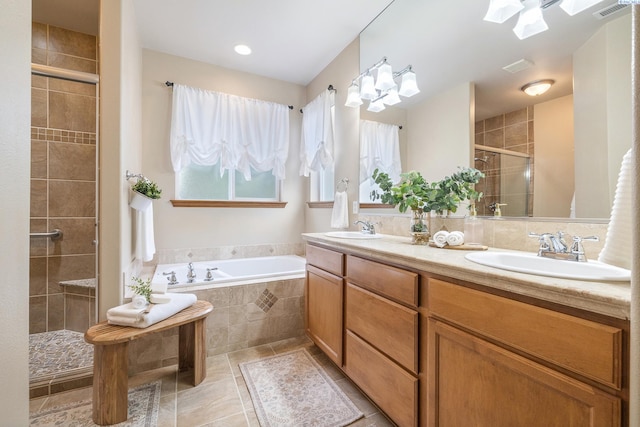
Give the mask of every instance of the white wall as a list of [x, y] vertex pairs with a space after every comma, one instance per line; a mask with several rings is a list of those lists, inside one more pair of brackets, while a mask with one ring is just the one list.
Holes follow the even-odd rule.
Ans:
[[569, 95], [546, 102], [534, 105], [534, 128], [535, 144], [533, 217], [548, 217], [569, 218], [571, 206], [574, 190], [574, 163], [573, 96]]
[[99, 242], [99, 267], [98, 308], [99, 318], [103, 320], [107, 309], [121, 303], [123, 284], [130, 274], [130, 265], [132, 261], [132, 212], [128, 205], [129, 185], [125, 178], [126, 170], [141, 170], [141, 164], [141, 52], [135, 22], [135, 14], [132, 2], [124, 0], [101, 2], [100, 43], [100, 125], [99, 145], [100, 155]]
[[[352, 79], [359, 74], [359, 39], [356, 39], [345, 48], [306, 88], [306, 96], [309, 101], [314, 98], [330, 84], [336, 89], [335, 100], [335, 139], [334, 146], [335, 168], [335, 183], [344, 178], [349, 178], [348, 199], [350, 204], [358, 199], [359, 153], [359, 109], [345, 106], [347, 91]], [[331, 209], [306, 207], [304, 232], [321, 232], [330, 230]], [[305, 201], [309, 201], [309, 182], [305, 177], [304, 182]], [[350, 205], [349, 206], [350, 225], [355, 219]]]
[[458, 166], [465, 167], [470, 166], [473, 131], [471, 127], [474, 122], [471, 112], [474, 90], [473, 85], [469, 83], [464, 83], [426, 100], [420, 104], [410, 109], [407, 114], [407, 161], [406, 170], [419, 170], [427, 181], [437, 181], [456, 172]]
[[[142, 91], [142, 168], [138, 172], [157, 182], [163, 192], [160, 200], [154, 202], [155, 243], [158, 251], [189, 248], [210, 248], [229, 245], [300, 243], [303, 229], [305, 193], [304, 180], [298, 176], [301, 115], [298, 110], [305, 104], [305, 90], [302, 86], [149, 50], [143, 50]], [[174, 208], [169, 200], [175, 197], [175, 179], [170, 159], [169, 142], [172, 90], [165, 85], [166, 80], [195, 87], [294, 106], [290, 113], [290, 137], [289, 156], [286, 166], [286, 178], [283, 188], [282, 199], [288, 203], [285, 208]]]
[[0, 334], [2, 341], [0, 348], [0, 383], [4, 389], [0, 403], [0, 426], [28, 426], [28, 321], [29, 245], [30, 145], [30, 84], [31, 40], [31, 1], [0, 0], [0, 51], [2, 55], [2, 67], [0, 83], [0, 157], [4, 163], [0, 171], [0, 195], [2, 199], [2, 220], [0, 224], [0, 236], [2, 236], [3, 254], [0, 258], [1, 285], [4, 306], [0, 310]]
[[[578, 217], [585, 217], [581, 212], [589, 212], [592, 218], [609, 218], [619, 169], [623, 155], [631, 146], [631, 76], [629, 72], [631, 68], [630, 55], [631, 32], [630, 15], [626, 15], [605, 25], [574, 54], [574, 123], [576, 178], [576, 211]], [[605, 199], [595, 199], [590, 196], [594, 194], [608, 194]]]

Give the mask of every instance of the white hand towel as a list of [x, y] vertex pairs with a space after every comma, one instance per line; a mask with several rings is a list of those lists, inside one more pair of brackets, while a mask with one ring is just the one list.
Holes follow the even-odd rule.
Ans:
[[134, 295], [131, 302], [134, 309], [141, 309], [146, 307], [147, 303], [147, 301], [145, 297], [141, 295]]
[[622, 162], [616, 187], [610, 221], [608, 227], [604, 246], [598, 257], [598, 261], [627, 269], [631, 269], [632, 240], [633, 235], [632, 230], [632, 184], [634, 177], [634, 157], [631, 148], [624, 156]]
[[445, 230], [440, 230], [433, 235], [433, 240], [436, 246], [440, 247], [440, 248], [444, 247], [447, 243], [447, 237], [449, 236], [449, 232]]
[[171, 301], [165, 304], [152, 305], [145, 308], [135, 308], [132, 303], [126, 304], [112, 308], [107, 311], [107, 320], [109, 324], [128, 326], [139, 328], [145, 328], [163, 320], [179, 312], [192, 305], [197, 301], [197, 297], [193, 294], [171, 293], [166, 294], [171, 297]]
[[454, 231], [450, 232], [446, 239], [446, 241], [449, 246], [459, 246], [463, 244], [464, 244], [464, 233], [459, 231]]
[[135, 253], [137, 258], [146, 262], [152, 260], [156, 250], [154, 236], [153, 211], [153, 204], [150, 204], [145, 210], [136, 210], [136, 238], [135, 245], [136, 249]]
[[331, 228], [349, 228], [348, 205], [348, 199], [346, 190], [341, 192], [335, 192], [333, 207], [331, 219]]

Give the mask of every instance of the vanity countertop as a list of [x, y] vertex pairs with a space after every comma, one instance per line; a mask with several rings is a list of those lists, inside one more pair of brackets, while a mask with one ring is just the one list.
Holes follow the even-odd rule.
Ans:
[[[486, 286], [601, 314], [625, 320], [629, 319], [631, 290], [629, 282], [600, 282], [565, 279], [513, 272], [485, 266], [467, 260], [464, 256], [469, 251], [443, 249], [412, 244], [409, 237], [385, 235], [379, 239], [351, 239], [333, 238], [321, 233], [304, 233], [303, 237], [306, 241], [380, 261], [392, 263]], [[489, 247], [489, 251], [508, 251]]]

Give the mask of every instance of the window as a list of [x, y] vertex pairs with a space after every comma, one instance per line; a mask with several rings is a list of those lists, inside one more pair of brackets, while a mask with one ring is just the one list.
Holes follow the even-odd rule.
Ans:
[[217, 200], [232, 201], [236, 200], [269, 201], [279, 200], [279, 193], [280, 182], [270, 171], [264, 172], [251, 171], [251, 180], [247, 181], [241, 173], [235, 170], [227, 171], [221, 176], [219, 164], [211, 166], [203, 166], [190, 164], [176, 174], [176, 195], [178, 199], [187, 200]]

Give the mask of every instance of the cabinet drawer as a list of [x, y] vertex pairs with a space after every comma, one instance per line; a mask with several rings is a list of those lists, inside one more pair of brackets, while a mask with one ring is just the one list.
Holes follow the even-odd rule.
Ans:
[[346, 327], [385, 354], [412, 372], [417, 375], [418, 371], [417, 343], [418, 331], [418, 316], [417, 312], [352, 284], [348, 283], [346, 294]]
[[410, 374], [347, 329], [345, 336], [345, 373], [399, 426], [416, 426], [418, 410], [418, 380]]
[[315, 266], [339, 276], [344, 276], [344, 259], [345, 255], [341, 253], [311, 245], [306, 245], [306, 257], [307, 263]]
[[353, 256], [347, 256], [347, 274], [349, 281], [354, 283], [399, 302], [415, 307], [417, 307], [418, 301], [418, 274]]
[[428, 289], [428, 306], [431, 314], [498, 341], [613, 388], [620, 390], [621, 386], [622, 350], [622, 329], [602, 324], [456, 285], [436, 279], [430, 279]]

